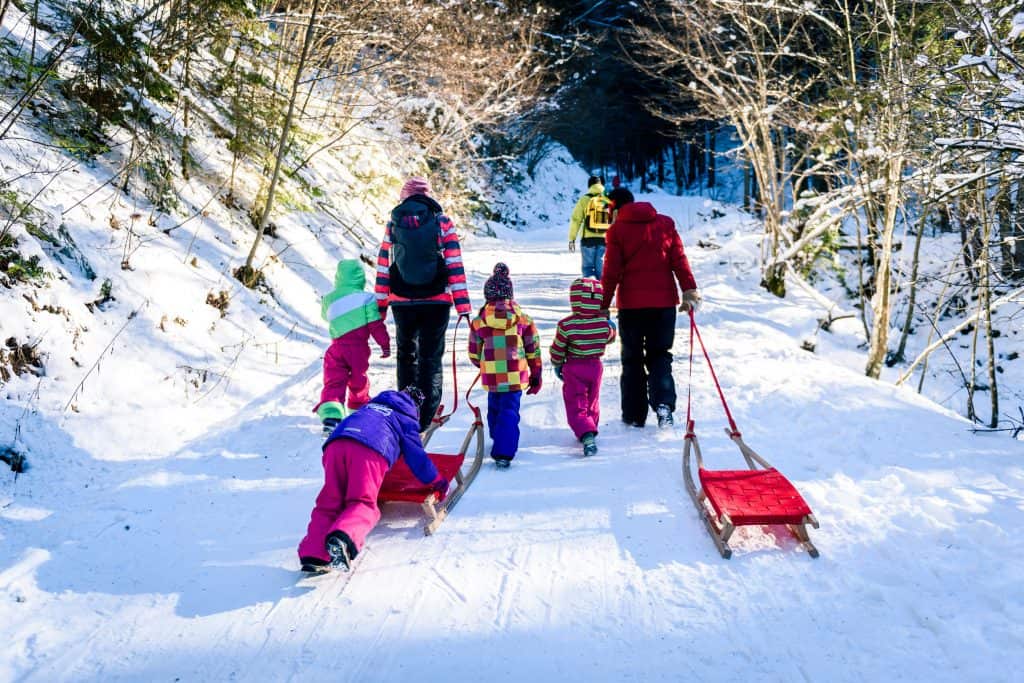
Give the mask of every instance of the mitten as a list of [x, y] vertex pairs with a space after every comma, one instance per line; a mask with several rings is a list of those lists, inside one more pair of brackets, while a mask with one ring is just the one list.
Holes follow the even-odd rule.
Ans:
[[564, 381], [563, 374], [563, 365], [554, 365], [554, 371], [557, 378]]
[[442, 500], [446, 497], [449, 486], [449, 481], [439, 474], [436, 480], [430, 485], [434, 493], [437, 494], [438, 501]]
[[537, 394], [541, 389], [542, 385], [541, 371], [539, 367], [531, 370], [529, 381], [529, 388], [526, 393], [529, 395]]
[[682, 302], [679, 308], [679, 312], [696, 312], [699, 307], [701, 300], [698, 290], [693, 289], [683, 291], [682, 296]]

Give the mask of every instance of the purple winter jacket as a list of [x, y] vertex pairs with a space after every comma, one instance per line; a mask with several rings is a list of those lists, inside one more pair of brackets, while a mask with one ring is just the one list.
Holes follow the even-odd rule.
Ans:
[[367, 404], [343, 420], [324, 444], [324, 448], [334, 440], [344, 438], [354, 440], [376, 451], [386, 459], [390, 467], [394, 465], [400, 455], [404, 455], [406, 463], [415, 476], [425, 484], [433, 483], [438, 477], [438, 472], [423, 448], [419, 433], [419, 423], [416, 406], [410, 397], [403, 392], [388, 390], [380, 393]]

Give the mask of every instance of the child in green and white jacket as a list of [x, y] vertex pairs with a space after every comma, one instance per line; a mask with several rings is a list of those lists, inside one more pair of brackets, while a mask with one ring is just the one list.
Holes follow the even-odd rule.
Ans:
[[362, 265], [355, 258], [339, 261], [335, 279], [335, 289], [322, 298], [322, 317], [328, 322], [332, 342], [324, 357], [324, 383], [320, 401], [315, 409], [323, 424], [325, 434], [329, 435], [348, 412], [360, 408], [369, 402], [369, 381], [367, 376], [370, 354], [369, 339], [371, 335], [381, 349], [381, 358], [390, 357], [390, 337], [381, 316], [373, 293], [365, 291], [366, 279]]

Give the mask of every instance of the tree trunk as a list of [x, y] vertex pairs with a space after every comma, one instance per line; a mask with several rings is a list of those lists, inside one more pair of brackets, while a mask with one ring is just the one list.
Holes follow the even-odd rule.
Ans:
[[251, 287], [255, 285], [256, 281], [253, 263], [271, 212], [293, 118], [303, 70], [315, 32], [315, 24], [321, 0], [314, 0], [306, 30], [302, 48], [291, 90], [287, 112], [283, 122], [273, 170], [265, 202], [257, 228], [257, 232], [244, 266], [240, 279], [245, 285]]
[[993, 429], [998, 427], [999, 420], [998, 413], [999, 404], [998, 399], [997, 370], [997, 359], [994, 347], [994, 338], [992, 324], [992, 312], [989, 304], [991, 296], [990, 267], [987, 255], [984, 260], [984, 273], [980, 301], [984, 309], [984, 320], [987, 344], [988, 370], [990, 390], [990, 405], [991, 413], [989, 425]]
[[744, 159], [743, 168], [743, 201], [742, 206], [744, 211], [751, 212], [751, 171], [749, 162]]
[[696, 133], [691, 148], [691, 153], [693, 158], [691, 182], [699, 187], [699, 184], [706, 174], [706, 166], [705, 143], [703, 132], [698, 135]]
[[902, 176], [903, 158], [897, 153], [887, 161], [887, 177], [885, 206], [876, 272], [873, 312], [874, 316], [866, 366], [866, 375], [876, 379], [880, 376], [881, 368], [886, 356], [889, 325], [891, 314], [891, 264], [893, 239], [900, 197], [900, 183]]
[[916, 308], [917, 286], [920, 259], [919, 258], [923, 235], [928, 219], [929, 214], [925, 210], [920, 218], [915, 239], [913, 255], [906, 316], [904, 322], [898, 347], [889, 360], [889, 364], [904, 362], [907, 341], [913, 325], [914, 312]]
[[707, 148], [708, 152], [707, 163], [707, 179], [706, 188], [713, 189], [716, 184], [716, 128], [713, 124], [708, 124], [708, 137]]
[[[181, 96], [183, 100], [183, 133], [180, 152], [181, 173], [184, 180], [188, 181], [190, 177], [189, 172], [191, 101], [189, 96], [191, 55], [191, 47], [188, 46], [184, 58]], [[186, 42], [191, 32], [186, 30]]]

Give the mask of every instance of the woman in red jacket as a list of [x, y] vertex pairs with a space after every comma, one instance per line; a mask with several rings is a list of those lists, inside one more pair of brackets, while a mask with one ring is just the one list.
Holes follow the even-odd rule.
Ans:
[[632, 202], [632, 195], [615, 201], [616, 219], [608, 231], [602, 283], [604, 290], [603, 306], [608, 309], [616, 293], [621, 349], [622, 374], [620, 378], [622, 418], [627, 425], [642, 427], [647, 422], [648, 406], [656, 412], [659, 426], [671, 425], [676, 404], [676, 393], [671, 368], [677, 305], [681, 311], [695, 310], [700, 300], [695, 280], [684, 252], [682, 242], [671, 218], [657, 213], [649, 202]]

